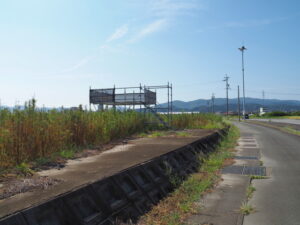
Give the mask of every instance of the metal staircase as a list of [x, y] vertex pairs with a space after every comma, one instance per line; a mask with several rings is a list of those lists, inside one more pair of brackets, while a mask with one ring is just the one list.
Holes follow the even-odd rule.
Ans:
[[158, 121], [166, 127], [166, 128], [171, 129], [173, 128], [165, 121], [164, 120], [155, 110], [155, 109], [147, 105], [144, 105], [146, 109], [154, 115]]

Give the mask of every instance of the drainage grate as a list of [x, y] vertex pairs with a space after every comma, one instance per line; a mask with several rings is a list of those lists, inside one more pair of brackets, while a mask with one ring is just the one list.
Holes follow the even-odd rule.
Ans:
[[244, 175], [251, 175], [266, 176], [266, 168], [264, 167], [256, 166], [258, 167], [247, 166], [243, 165], [245, 166], [231, 166], [227, 167], [222, 170], [222, 173], [241, 174]]
[[258, 160], [258, 157], [254, 156], [236, 156], [233, 158], [238, 159], [245, 159], [254, 160]]
[[255, 139], [240, 139], [241, 142], [250, 143], [255, 143]]
[[258, 147], [257, 144], [243, 144], [242, 147], [249, 147], [247, 148], [252, 147], [250, 148], [254, 147], [254, 148]]

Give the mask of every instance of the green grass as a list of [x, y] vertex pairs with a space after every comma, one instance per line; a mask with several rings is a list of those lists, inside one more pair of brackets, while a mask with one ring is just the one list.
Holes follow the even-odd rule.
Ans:
[[260, 125], [269, 127], [280, 130], [280, 131], [296, 135], [300, 136], [300, 131], [296, 130], [290, 126], [281, 127], [277, 125], [274, 123], [270, 123], [262, 121], [251, 121], [250, 123], [258, 124]]
[[76, 151], [69, 149], [71, 150], [64, 150], [60, 152], [59, 151], [59, 156], [61, 156], [61, 157], [66, 159], [70, 159], [74, 158], [75, 152]]
[[250, 203], [244, 202], [243, 202], [240, 208], [240, 212], [245, 215], [248, 215], [254, 212], [255, 211], [254, 207], [249, 204]]
[[191, 134], [185, 131], [179, 131], [181, 132], [176, 132], [176, 136], [183, 137], [190, 137], [191, 135]]
[[265, 176], [255, 175], [251, 175], [250, 178], [250, 180], [257, 179], [266, 179], [269, 177]]
[[153, 132], [146, 137], [148, 137], [152, 138], [161, 137], [166, 135], [166, 133], [162, 131], [155, 131]]
[[173, 115], [173, 124], [174, 128], [179, 129], [189, 128], [190, 129], [219, 129], [224, 127], [224, 119], [222, 116], [214, 114], [194, 113], [190, 114], [177, 114]]
[[170, 132], [166, 131], [151, 131], [153, 132], [146, 133], [142, 133], [137, 136], [140, 137], [146, 137], [150, 138], [165, 137], [170, 136], [174, 137], [172, 136], [179, 137], [188, 137], [192, 136], [192, 134], [186, 131], [179, 131], [173, 132], [175, 131]]
[[45, 164], [51, 162], [51, 158], [43, 157], [39, 157], [41, 158], [37, 158], [34, 162], [34, 163], [36, 166], [40, 166]]
[[248, 187], [246, 193], [247, 198], [248, 200], [252, 198], [254, 191], [256, 191], [255, 187], [251, 185], [249, 186]]
[[287, 133], [291, 133], [296, 135], [300, 135], [300, 131], [296, 130], [289, 126], [284, 127], [282, 128], [283, 130], [289, 132]]
[[232, 126], [230, 129], [229, 133], [222, 141], [215, 152], [210, 154], [203, 162], [201, 167], [199, 168], [199, 172], [191, 175], [188, 179], [182, 182], [178, 187], [170, 196], [163, 200], [141, 219], [141, 224], [158, 225], [178, 225], [183, 224], [184, 219], [189, 215], [197, 210], [198, 210], [194, 203], [202, 196], [204, 192], [213, 187], [213, 185], [220, 179], [220, 175], [217, 172], [222, 166], [225, 159], [230, 158], [232, 155], [230, 149], [234, 148], [237, 140], [239, 136], [239, 132], [237, 128]]
[[29, 165], [23, 162], [23, 163], [20, 164], [16, 166], [17, 171], [20, 173], [21, 173], [21, 175], [25, 176], [29, 176], [33, 175], [34, 172], [31, 170]]

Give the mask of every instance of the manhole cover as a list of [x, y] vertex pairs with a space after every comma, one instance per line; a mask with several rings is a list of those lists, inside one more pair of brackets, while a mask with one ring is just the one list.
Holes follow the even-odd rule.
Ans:
[[251, 175], [266, 176], [266, 169], [265, 167], [257, 166], [258, 167], [252, 166], [230, 166], [223, 169], [222, 168], [222, 173], [240, 174], [245, 175]]
[[233, 158], [238, 159], [245, 159], [254, 160], [258, 160], [258, 157], [254, 156], [236, 156]]

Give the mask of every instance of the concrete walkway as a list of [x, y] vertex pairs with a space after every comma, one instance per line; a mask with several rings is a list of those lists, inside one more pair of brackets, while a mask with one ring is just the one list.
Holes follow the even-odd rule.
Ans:
[[272, 168], [272, 176], [268, 179], [258, 180], [254, 180], [253, 184], [256, 189], [250, 203], [252, 205], [256, 208], [256, 212], [245, 217], [244, 225], [300, 225], [300, 141], [300, 137], [298, 136], [282, 132], [278, 130], [253, 124], [242, 123], [238, 125], [242, 132], [246, 132], [254, 135], [261, 149], [262, 160], [265, 166]]
[[[187, 223], [191, 225], [242, 225], [244, 216], [240, 213], [240, 208], [243, 202], [246, 201], [246, 190], [250, 183], [250, 177], [245, 175], [233, 174], [228, 173], [226, 174], [222, 174], [222, 180], [212, 192], [203, 196], [197, 203], [200, 207], [200, 212], [188, 218]], [[260, 156], [259, 147], [253, 135], [247, 132], [241, 131], [241, 136], [238, 142], [238, 146], [236, 148], [236, 155], [240, 158], [235, 160], [234, 165], [259, 166], [260, 162], [259, 161]], [[257, 159], [240, 159], [244, 157], [252, 157]]]
[[68, 162], [66, 167], [60, 170], [56, 169], [49, 170], [39, 173], [40, 175], [61, 180], [62, 182], [54, 186], [44, 190], [38, 190], [31, 192], [22, 193], [0, 201], [0, 218], [29, 207], [44, 202], [57, 196], [101, 179], [105, 177], [110, 176], [129, 167], [139, 164], [174, 150], [191, 143], [214, 132], [211, 130], [191, 130], [189, 136], [185, 137], [170, 137], [148, 138], [142, 138], [130, 141], [126, 144], [117, 146], [112, 149], [95, 156], [72, 160]]

